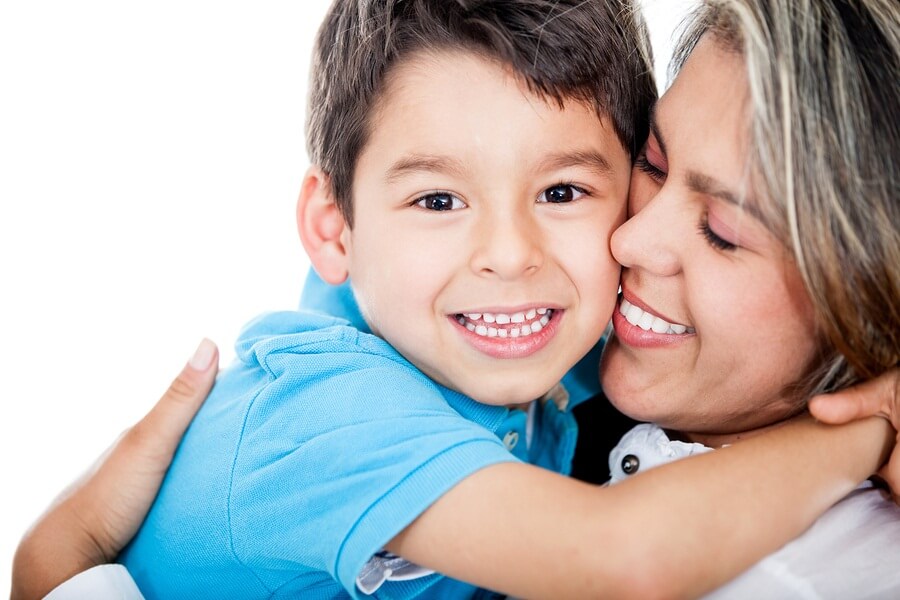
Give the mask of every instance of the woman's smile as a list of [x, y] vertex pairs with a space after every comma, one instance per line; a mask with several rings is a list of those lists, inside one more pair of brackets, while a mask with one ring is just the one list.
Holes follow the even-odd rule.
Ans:
[[665, 347], [681, 343], [694, 337], [695, 329], [691, 326], [666, 319], [636, 297], [629, 295], [631, 302], [623, 291], [612, 319], [615, 332], [618, 338], [627, 345], [644, 348]]

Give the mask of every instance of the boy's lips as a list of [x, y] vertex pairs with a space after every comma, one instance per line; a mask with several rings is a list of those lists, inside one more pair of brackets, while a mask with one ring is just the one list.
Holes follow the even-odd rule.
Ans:
[[558, 308], [542, 307], [533, 307], [528, 309], [505, 312], [477, 312], [457, 313], [449, 316], [450, 320], [463, 335], [464, 339], [479, 351], [496, 358], [520, 358], [530, 355], [544, 347], [556, 333], [558, 325], [564, 311]]

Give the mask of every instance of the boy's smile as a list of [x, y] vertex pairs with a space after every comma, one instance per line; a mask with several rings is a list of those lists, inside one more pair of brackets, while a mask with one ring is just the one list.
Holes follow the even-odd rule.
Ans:
[[486, 404], [523, 404], [543, 395], [597, 342], [611, 317], [620, 270], [608, 251], [610, 234], [624, 219], [631, 160], [612, 129], [590, 106], [572, 100], [563, 108], [532, 93], [505, 67], [471, 53], [457, 52], [422, 53], [404, 61], [391, 73], [372, 118], [369, 136], [357, 162], [353, 183], [353, 229], [345, 227], [340, 237], [358, 303], [370, 327], [431, 378]]
[[508, 312], [494, 310], [476, 313], [458, 314], [451, 316], [465, 332], [461, 332], [465, 340], [475, 348], [493, 357], [506, 359], [526, 357], [538, 351], [551, 341], [555, 335], [563, 312], [561, 308], [533, 307], [524, 307], [519, 310]]

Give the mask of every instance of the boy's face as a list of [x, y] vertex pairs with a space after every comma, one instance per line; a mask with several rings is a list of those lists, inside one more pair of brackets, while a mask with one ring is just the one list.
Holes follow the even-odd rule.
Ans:
[[487, 405], [524, 404], [546, 393], [598, 340], [612, 315], [620, 271], [609, 250], [610, 235], [624, 219], [631, 161], [606, 119], [601, 122], [593, 108], [571, 101], [562, 109], [530, 93], [507, 69], [472, 54], [449, 52], [412, 57], [395, 69], [372, 121], [370, 138], [358, 160], [353, 180], [354, 227], [341, 233], [355, 293], [369, 326], [432, 379]]

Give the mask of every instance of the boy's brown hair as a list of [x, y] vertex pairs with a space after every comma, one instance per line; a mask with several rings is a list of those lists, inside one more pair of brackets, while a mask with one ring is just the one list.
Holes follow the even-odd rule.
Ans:
[[307, 148], [310, 159], [328, 175], [333, 196], [348, 225], [352, 226], [352, 181], [357, 159], [367, 141], [373, 111], [393, 66], [416, 52], [466, 51], [509, 66], [530, 91], [562, 106], [567, 99], [592, 104], [600, 116], [608, 117], [624, 148], [635, 158], [647, 135], [649, 109], [656, 97], [646, 27], [629, 0], [335, 0], [318, 33], [313, 55], [307, 122]]

